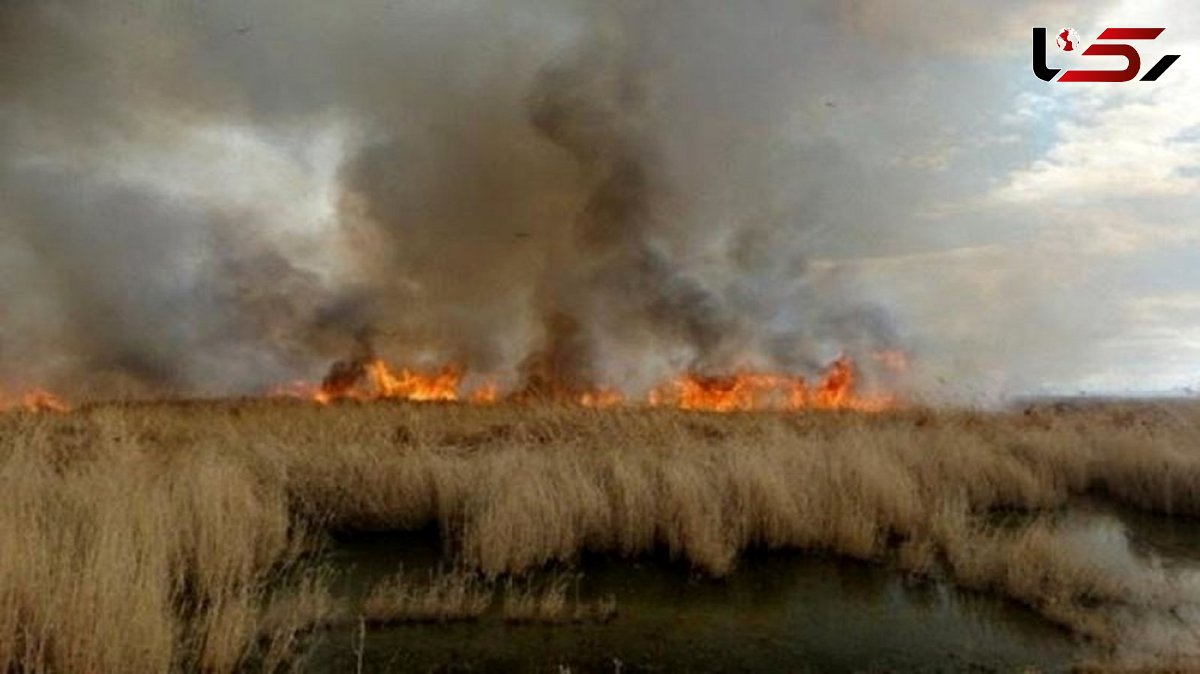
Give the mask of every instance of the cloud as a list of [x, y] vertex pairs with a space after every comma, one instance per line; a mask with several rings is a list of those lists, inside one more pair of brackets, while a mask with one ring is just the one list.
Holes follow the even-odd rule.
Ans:
[[[1186, 61], [1200, 49], [1200, 42], [1193, 37], [1200, 22], [1200, 12], [1185, 3], [1125, 3], [1120, 3], [1089, 18], [1097, 33], [1104, 26], [1143, 25], [1164, 26], [1168, 28], [1155, 42], [1138, 42], [1145, 72], [1165, 53], [1185, 55], [1159, 81], [1151, 83], [1134, 82], [1122, 85], [1054, 84], [1037, 87], [1045, 91], [1023, 94], [1011, 114], [1012, 118], [1036, 120], [1054, 126], [1055, 145], [1031, 164], [1008, 174], [991, 196], [1003, 203], [1085, 203], [1103, 200], [1191, 196], [1198, 186], [1196, 171], [1200, 168], [1200, 141], [1194, 130], [1200, 127], [1200, 76]], [[1075, 56], [1068, 67], [1093, 68], [1115, 65], [1106, 60]]]

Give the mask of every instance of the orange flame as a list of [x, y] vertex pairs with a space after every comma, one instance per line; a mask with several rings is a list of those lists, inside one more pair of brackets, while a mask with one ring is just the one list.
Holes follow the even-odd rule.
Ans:
[[54, 413], [65, 413], [70, 411], [69, 405], [60, 398], [49, 392], [42, 389], [31, 389], [15, 399], [8, 399], [0, 391], [0, 412], [15, 410], [21, 410], [33, 413], [43, 412]]
[[772, 407], [788, 400], [798, 391], [803, 391], [804, 383], [802, 378], [761, 373], [746, 372], [728, 376], [705, 376], [694, 374], [684, 374], [668, 384], [651, 391], [647, 401], [652, 405], [667, 405], [686, 410], [702, 410], [724, 412]]
[[[723, 412], [762, 410], [801, 410], [808, 409], [876, 411], [894, 407], [896, 403], [893, 397], [864, 395], [856, 391], [857, 374], [853, 361], [847, 357], [840, 357], [831, 363], [819, 380], [811, 384], [803, 376], [749, 371], [723, 376], [711, 376], [688, 373], [653, 389], [646, 396], [645, 403], [654, 407], [673, 407], [684, 410]], [[364, 401], [386, 399], [422, 402], [436, 401], [447, 402], [464, 401], [473, 404], [492, 404], [501, 398], [496, 383], [489, 381], [472, 390], [462, 391], [463, 368], [448, 364], [435, 371], [420, 371], [404, 368], [393, 370], [382, 359], [372, 359], [338, 364], [320, 386], [296, 383], [275, 389], [273, 395], [304, 398], [323, 404], [342, 399]], [[631, 403], [624, 394], [614, 388], [601, 387], [580, 392], [564, 393], [565, 399], [590, 408], [611, 408]], [[907, 360], [899, 352], [876, 357], [889, 369], [907, 368]], [[510, 395], [509, 400], [522, 400], [519, 396]]]
[[450, 366], [443, 368], [435, 374], [425, 374], [404, 369], [394, 374], [383, 360], [376, 359], [367, 365], [368, 382], [375, 393], [374, 397], [418, 401], [458, 401], [458, 387], [462, 376], [460, 371]]
[[464, 399], [474, 404], [491, 404], [498, 398], [497, 386], [489, 381], [460, 397], [460, 386], [463, 378], [462, 369], [453, 365], [447, 365], [433, 372], [423, 372], [406, 368], [394, 372], [383, 359], [372, 359], [336, 367], [319, 387], [301, 381], [275, 388], [270, 395], [278, 397], [293, 397], [309, 399], [320, 404], [327, 404], [336, 400], [399, 400], [423, 402], [452, 402]]
[[851, 409], [863, 411], [881, 410], [894, 405], [894, 400], [887, 397], [868, 397], [855, 392], [856, 377], [852, 360], [841, 356], [831, 364], [819, 383], [811, 388], [801, 376], [755, 372], [745, 372], [727, 376], [683, 375], [667, 385], [651, 391], [647, 400], [651, 406], [674, 406], [681, 409], [723, 412], [775, 409], [795, 410], [810, 409]]
[[598, 408], [603, 409], [617, 406], [624, 403], [624, 397], [620, 392], [606, 388], [602, 388], [591, 391], [587, 391], [579, 395], [578, 402], [585, 407]]

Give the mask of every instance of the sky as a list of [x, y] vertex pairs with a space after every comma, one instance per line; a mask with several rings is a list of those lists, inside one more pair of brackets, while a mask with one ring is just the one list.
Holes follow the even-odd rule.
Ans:
[[[848, 2], [644, 3], [429, 1], [94, 3], [16, 1], [0, 9], [0, 38], [12, 46], [0, 82], [0, 385], [145, 387], [214, 393], [251, 391], [278, 381], [319, 376], [331, 361], [351, 351], [365, 329], [384, 336], [374, 347], [401, 361], [458, 357], [489, 371], [519, 371], [532, 351], [557, 352], [548, 316], [568, 315], [585, 336], [589, 373], [607, 385], [643, 386], [671, 370], [743, 365], [808, 369], [850, 349], [902, 348], [914, 363], [903, 386], [919, 397], [978, 400], [1042, 393], [1139, 393], [1200, 388], [1200, 7], [1188, 2]], [[1165, 26], [1158, 40], [1138, 45], [1145, 70], [1163, 53], [1182, 56], [1156, 83], [1045, 83], [1031, 73], [1032, 27], [1075, 28], [1085, 47], [1105, 26]], [[1120, 59], [1063, 53], [1049, 40], [1050, 67], [1117, 67]]]
[[[1200, 171], [1200, 82], [1190, 56], [1199, 45], [1200, 13], [1193, 4], [1180, 2], [1095, 3], [1056, 11], [1040, 7], [1024, 13], [1014, 30], [1027, 36], [1031, 25], [1046, 26], [1051, 36], [1064, 27], [1074, 28], [1085, 41], [1109, 26], [1150, 26], [1167, 28], [1152, 47], [1140, 46], [1144, 69], [1168, 52], [1182, 57], [1158, 82], [1121, 84], [1045, 83], [1030, 75], [1028, 49], [1015, 36], [967, 42], [938, 65], [945, 77], [929, 100], [938, 101], [956, 82], [979, 78], [1003, 89], [1003, 95], [959, 103], [970, 111], [913, 150], [895, 157], [898, 164], [941, 177], [943, 190], [923, 197], [904, 213], [912, 229], [929, 232], [920, 249], [904, 253], [890, 251], [858, 260], [877, 284], [891, 289], [916, 325], [938, 326], [951, 352], [963, 347], [964, 358], [976, 358], [980, 345], [995, 352], [980, 367], [983, 381], [1027, 390], [1117, 392], [1169, 390], [1196, 384], [1200, 374], [1200, 209], [1196, 187]], [[1050, 45], [1050, 66], [1066, 68], [1089, 58], [1071, 57]], [[1090, 57], [1102, 67], [1120, 67], [1120, 60]], [[955, 362], [947, 360], [945, 377], [953, 377]], [[1028, 370], [1010, 364], [1028, 357]]]

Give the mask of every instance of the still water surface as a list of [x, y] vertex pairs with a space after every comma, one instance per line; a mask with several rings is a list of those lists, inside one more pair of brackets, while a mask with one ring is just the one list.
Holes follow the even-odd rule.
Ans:
[[[751, 672], [844, 671], [1062, 671], [1086, 651], [1072, 636], [1026, 609], [1001, 598], [958, 591], [942, 583], [911, 580], [884, 567], [795, 553], [747, 555], [730, 577], [716, 581], [689, 573], [685, 567], [667, 562], [589, 559], [580, 564], [578, 590], [582, 599], [614, 595], [618, 603], [618, 617], [605, 624], [509, 625], [494, 613], [472, 623], [408, 624], [367, 630], [363, 643], [363, 671], [489, 671], [656, 672], [741, 671]], [[331, 565], [346, 570], [334, 586], [337, 594], [359, 600], [371, 585], [402, 567], [416, 579], [443, 561], [439, 542], [434, 534], [387, 534], [339, 541], [328, 554]], [[346, 627], [324, 634], [309, 660], [309, 671], [356, 671], [357, 628]]]

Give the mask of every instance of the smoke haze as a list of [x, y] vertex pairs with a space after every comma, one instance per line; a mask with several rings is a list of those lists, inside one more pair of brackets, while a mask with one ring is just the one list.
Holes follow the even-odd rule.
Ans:
[[[843, 351], [871, 368], [871, 354], [898, 347], [915, 355], [913, 391], [934, 396], [1082, 385], [1095, 380], [1105, 347], [1129, 334], [1128, 307], [1095, 290], [1095, 272], [1081, 259], [1062, 258], [1035, 220], [1021, 174], [1057, 147], [1044, 118], [1020, 114], [1045, 102], [1025, 93], [1029, 26], [1083, 20], [1081, 5], [921, 3], [908, 13], [874, 2], [641, 3], [495, 2], [281, 2], [89, 3], [15, 0], [0, 11], [0, 327], [0, 384], [53, 386], [70, 395], [251, 393], [291, 379], [320, 379], [333, 361], [370, 352], [397, 363], [426, 367], [452, 361], [511, 390], [607, 386], [640, 392], [677, 372], [722, 373], [742, 366], [814, 373]], [[1195, 278], [1177, 280], [1167, 297], [1190, 296]]]

